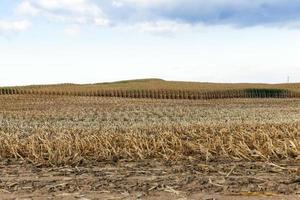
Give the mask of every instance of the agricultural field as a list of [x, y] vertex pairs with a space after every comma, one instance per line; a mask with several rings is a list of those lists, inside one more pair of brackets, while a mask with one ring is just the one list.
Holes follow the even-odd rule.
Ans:
[[[40, 86], [40, 92], [0, 95], [0, 195], [1, 199], [98, 199], [237, 199], [245, 200], [253, 199], [300, 199], [300, 99], [295, 94], [292, 99], [277, 95], [276, 98], [236, 98], [219, 98], [213, 99], [181, 98], [130, 98], [106, 97], [95, 95], [74, 95], [62, 86], [60, 96], [44, 92], [59, 86]], [[277, 86], [245, 85], [228, 88], [216, 87], [213, 91], [235, 90], [253, 88], [258, 88], [255, 92], [286, 90], [292, 91], [296, 94], [299, 90], [299, 84]], [[164, 89], [172, 89], [172, 91], [184, 91], [184, 87], [175, 88], [174, 83], [165, 83]], [[193, 85], [189, 91], [205, 91]], [[115, 83], [124, 88], [133, 83]], [[111, 84], [102, 84], [110, 89], [114, 90]], [[144, 90], [151, 91], [152, 84]], [[161, 80], [151, 80], [157, 84]], [[79, 89], [72, 85], [74, 91]]]

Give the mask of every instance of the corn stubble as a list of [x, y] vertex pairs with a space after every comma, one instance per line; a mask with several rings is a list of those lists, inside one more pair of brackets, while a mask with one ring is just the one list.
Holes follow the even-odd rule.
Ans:
[[226, 129], [222, 127], [195, 127], [197, 131], [190, 132], [189, 127], [181, 133], [169, 132], [162, 132], [152, 135], [137, 133], [94, 133], [64, 132], [52, 134], [41, 132], [24, 138], [1, 133], [1, 158], [20, 158], [36, 164], [55, 165], [77, 164], [84, 159], [88, 160], [103, 161], [107, 160], [124, 159], [134, 160], [155, 158], [169, 160], [176, 160], [185, 159], [189, 156], [193, 156], [208, 161], [220, 159], [255, 161], [278, 161], [284, 159], [299, 159], [300, 152], [299, 133], [300, 128], [298, 123], [291, 125], [263, 125], [233, 126]]
[[291, 160], [300, 159], [300, 111], [300, 99], [265, 100], [255, 99], [239, 99], [200, 101], [178, 100], [123, 99], [91, 97], [56, 97], [17, 95], [0, 97], [1, 126], [0, 131], [0, 159], [22, 159], [38, 165], [77, 165], [86, 161], [103, 161], [123, 159], [129, 160], [152, 159], [152, 158], [171, 161], [195, 158], [206, 161], [219, 160], [270, 161]]

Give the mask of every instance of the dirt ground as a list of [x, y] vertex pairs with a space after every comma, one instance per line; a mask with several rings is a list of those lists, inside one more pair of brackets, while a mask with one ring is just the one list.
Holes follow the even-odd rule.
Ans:
[[111, 162], [84, 163], [83, 167], [47, 167], [35, 166], [21, 162], [12, 160], [6, 160], [0, 164], [0, 199], [79, 199], [84, 200], [95, 199], [173, 199], [226, 200], [257, 200], [261, 199], [288, 200], [300, 199], [300, 183], [299, 164], [293, 163], [286, 163], [278, 164], [254, 162], [236, 162], [232, 163], [224, 162], [211, 162], [207, 163], [194, 160], [169, 163], [153, 160], [149, 160], [137, 162], [123, 161]]

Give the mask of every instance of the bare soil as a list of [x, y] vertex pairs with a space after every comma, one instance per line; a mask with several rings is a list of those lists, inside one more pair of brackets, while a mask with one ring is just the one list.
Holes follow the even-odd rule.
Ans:
[[293, 200], [300, 199], [300, 183], [299, 164], [295, 163], [283, 163], [279, 164], [254, 162], [202, 162], [195, 160], [176, 162], [171, 163], [154, 160], [146, 160], [134, 162], [126, 161], [86, 163], [80, 166], [66, 167], [44, 167], [13, 160], [5, 160], [0, 165], [0, 199], [80, 199], [82, 200], [93, 199], [177, 199], [230, 200], [251, 200], [268, 199], [280, 200], [284, 199], [289, 200]]

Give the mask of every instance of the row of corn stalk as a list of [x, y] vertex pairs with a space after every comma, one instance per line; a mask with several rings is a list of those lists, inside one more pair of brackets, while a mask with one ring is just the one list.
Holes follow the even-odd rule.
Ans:
[[276, 89], [254, 89], [232, 90], [208, 91], [200, 91], [178, 90], [166, 90], [162, 89], [154, 90], [103, 90], [77, 91], [55, 90], [50, 91], [46, 90], [23, 89], [17, 88], [2, 88], [0, 91], [0, 95], [58, 95], [81, 96], [87, 96], [110, 97], [135, 98], [141, 98], [164, 99], [203, 99], [214, 99], [237, 98], [296, 98], [300, 97], [300, 93], [293, 92], [288, 90]]

